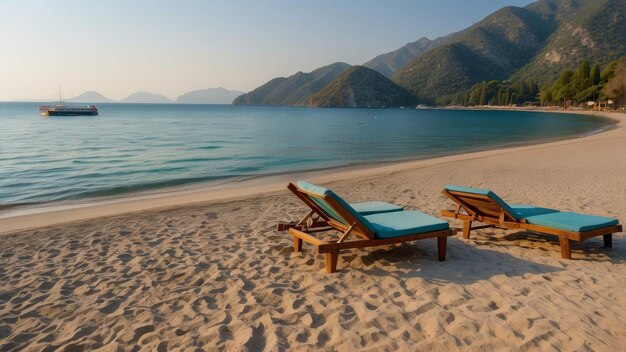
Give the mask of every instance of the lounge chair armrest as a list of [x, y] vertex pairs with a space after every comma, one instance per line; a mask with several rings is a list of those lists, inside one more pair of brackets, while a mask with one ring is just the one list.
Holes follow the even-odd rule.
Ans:
[[320, 245], [325, 245], [331, 243], [319, 239], [306, 233], [294, 228], [290, 228], [288, 233], [295, 237], [299, 238], [305, 241], [314, 245], [318, 246], [318, 250]]

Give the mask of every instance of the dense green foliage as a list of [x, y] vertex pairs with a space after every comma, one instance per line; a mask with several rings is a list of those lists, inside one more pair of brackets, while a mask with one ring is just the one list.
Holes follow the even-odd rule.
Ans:
[[522, 105], [526, 103], [535, 103], [539, 101], [544, 105], [563, 105], [570, 100], [582, 103], [589, 101], [594, 101], [612, 99], [618, 104], [623, 104], [624, 90], [624, 76], [626, 64], [626, 56], [621, 59], [610, 62], [603, 68], [598, 64], [591, 65], [587, 60], [582, 61], [575, 70], [564, 69], [558, 78], [550, 84], [540, 88], [536, 81], [527, 82], [493, 81], [483, 81], [460, 93], [443, 96], [436, 101], [440, 105], [462, 105], [466, 106], [483, 105], [497, 105], [501, 106], [514, 105]]
[[363, 66], [354, 66], [340, 75], [339, 77], [311, 98], [309, 105], [319, 107], [386, 107], [413, 106], [416, 102], [414, 98], [404, 89], [393, 82], [383, 75], [376, 71]]
[[600, 99], [613, 99], [616, 105], [620, 105], [622, 106], [626, 105], [626, 85], [625, 81], [626, 77], [626, 57], [623, 57], [615, 63], [612, 73], [608, 71], [604, 77], [607, 79], [607, 83], [603, 87], [600, 92]]
[[521, 105], [527, 102], [534, 102], [539, 92], [539, 88], [536, 82], [514, 82], [493, 80], [488, 82], [484, 81], [473, 86], [464, 92], [451, 96], [441, 98], [438, 102], [441, 105], [448, 105], [448, 104], [469, 106], [480, 105]]
[[542, 88], [540, 94], [540, 99], [543, 104], [551, 104], [564, 105], [566, 101], [573, 100], [579, 103], [590, 101], [605, 100], [611, 98], [614, 100], [620, 100], [623, 96], [623, 68], [626, 61], [626, 57], [620, 60], [616, 60], [609, 63], [600, 71], [600, 64], [595, 64], [591, 69], [588, 60], [582, 61], [576, 70], [563, 70], [557, 80], [550, 85]]

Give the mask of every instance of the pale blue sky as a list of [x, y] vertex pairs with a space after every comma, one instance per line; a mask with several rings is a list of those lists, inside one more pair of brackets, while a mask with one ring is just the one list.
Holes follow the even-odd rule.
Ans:
[[150, 1], [146, 0], [70, 1], [0, 0], [0, 100], [55, 97], [61, 82], [66, 97], [79, 94], [87, 90], [96, 90], [113, 99], [120, 99], [138, 90], [160, 93], [172, 98], [191, 90], [222, 86], [226, 88], [248, 91], [274, 77], [290, 75], [300, 70], [306, 72], [337, 61], [360, 65], [379, 54], [394, 50], [423, 36], [433, 38], [463, 29], [505, 5], [524, 6], [532, 0], [473, 0], [404, 1], [342, 0], [292, 1], [285, 0], [249, 1], [238, 0], [222, 1]]

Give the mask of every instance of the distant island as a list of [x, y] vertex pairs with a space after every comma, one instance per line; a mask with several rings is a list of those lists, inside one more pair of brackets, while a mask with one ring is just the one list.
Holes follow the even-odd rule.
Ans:
[[179, 96], [175, 101], [179, 103], [202, 104], [231, 104], [235, 98], [245, 93], [244, 92], [235, 90], [229, 90], [222, 87], [217, 88], [210, 88], [192, 91]]
[[172, 100], [162, 95], [153, 93], [145, 92], [136, 92], [119, 101], [121, 102], [128, 103], [171, 103]]
[[98, 103], [115, 102], [112, 100], [95, 91], [87, 91], [75, 97], [64, 100], [68, 102], [93, 103]]
[[64, 100], [68, 102], [89, 103], [113, 103], [117, 102], [122, 103], [169, 103], [198, 104], [231, 104], [236, 97], [245, 93], [220, 87], [218, 88], [210, 88], [188, 92], [179, 96], [175, 101], [161, 94], [146, 92], [136, 92], [119, 101], [108, 98], [96, 91], [87, 91], [77, 96]]
[[[252, 91], [235, 98], [233, 105], [248, 105], [366, 107], [407, 106], [407, 102], [442, 105], [457, 104], [464, 105], [477, 103], [512, 104], [527, 102], [564, 102], [575, 100], [579, 103], [588, 98], [620, 99], [620, 82], [609, 82], [615, 70], [620, 67], [618, 60], [626, 55], [626, 3], [622, 0], [540, 0], [523, 7], [507, 6], [493, 13], [466, 29], [433, 40], [423, 37], [394, 51], [379, 55], [355, 69], [344, 63], [337, 63], [322, 67], [309, 73], [299, 72], [291, 76], [274, 78]], [[379, 72], [381, 77], [374, 75], [364, 68]], [[617, 88], [603, 89], [604, 83]], [[352, 68], [348, 77], [342, 74]]]

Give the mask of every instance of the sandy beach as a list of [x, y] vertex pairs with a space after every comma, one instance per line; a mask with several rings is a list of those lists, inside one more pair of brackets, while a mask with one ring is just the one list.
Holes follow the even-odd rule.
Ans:
[[613, 248], [603, 248], [601, 236], [573, 246], [571, 260], [561, 260], [557, 238], [533, 233], [488, 229], [472, 232], [472, 239], [449, 238], [447, 261], [438, 262], [436, 241], [425, 240], [401, 245], [347, 251], [340, 256], [337, 274], [325, 274], [323, 257], [305, 244], [303, 253], [294, 254], [290, 235], [275, 230], [276, 222], [299, 219], [308, 211], [285, 187], [288, 182], [304, 178], [327, 186], [350, 201], [385, 200], [438, 217], [440, 209], [452, 206], [439, 192], [446, 183], [492, 189], [508, 201], [618, 218], [623, 223], [626, 219], [626, 123], [625, 114], [601, 114], [620, 121], [617, 128], [596, 135], [552, 143], [488, 151], [374, 167], [279, 176], [214, 189], [116, 201], [78, 207], [67, 207], [0, 218], [0, 351], [80, 351], [85, 350], [118, 351], [132, 350], [161, 351], [226, 350], [230, 351], [357, 350], [361, 351], [430, 350], [435, 351], [478, 350], [619, 351], [626, 345], [626, 234], [613, 235]]

